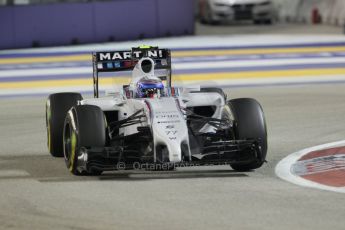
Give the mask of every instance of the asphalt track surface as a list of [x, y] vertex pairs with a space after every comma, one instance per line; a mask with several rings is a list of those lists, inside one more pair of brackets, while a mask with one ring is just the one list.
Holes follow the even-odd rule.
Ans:
[[269, 134], [269, 144], [268, 163], [255, 172], [243, 173], [234, 172], [227, 166], [187, 168], [180, 168], [175, 172], [124, 171], [112, 173], [99, 177], [76, 177], [69, 174], [62, 159], [52, 158], [47, 154], [44, 118], [44, 106], [45, 98], [38, 97], [21, 99], [17, 98], [0, 100], [1, 143], [0, 172], [0, 221], [2, 229], [183, 229], [343, 229], [344, 224], [345, 202], [342, 194], [300, 187], [278, 179], [274, 173], [274, 167], [284, 156], [303, 148], [343, 139], [345, 135], [344, 115], [345, 111], [345, 85], [322, 84], [281, 87], [236, 88], [228, 90], [230, 97], [253, 97], [258, 99], [262, 104], [266, 114]]
[[245, 97], [253, 97], [260, 101], [265, 111], [268, 126], [269, 142], [268, 163], [258, 170], [247, 173], [237, 173], [227, 166], [180, 168], [173, 172], [124, 171], [110, 173], [97, 177], [75, 177], [68, 172], [63, 159], [50, 157], [46, 147], [44, 107], [46, 97], [37, 95], [1, 97], [0, 102], [0, 229], [228, 229], [340, 229], [344, 229], [345, 200], [343, 194], [301, 187], [277, 178], [274, 172], [276, 164], [285, 156], [304, 148], [345, 139], [345, 85], [343, 81], [337, 82], [312, 81], [303, 83], [293, 83], [277, 85], [261, 84], [248, 87], [238, 85], [226, 90], [230, 98]]

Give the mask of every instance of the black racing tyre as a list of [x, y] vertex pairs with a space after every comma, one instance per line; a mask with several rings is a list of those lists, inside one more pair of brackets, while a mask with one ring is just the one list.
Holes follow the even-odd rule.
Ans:
[[46, 104], [46, 121], [47, 139], [47, 143], [48, 149], [51, 155], [55, 157], [63, 157], [63, 143], [62, 139], [63, 135], [64, 121], [68, 110], [72, 107], [77, 105], [78, 101], [83, 99], [80, 93], [57, 93], [55, 94], [51, 94], [48, 98]]
[[106, 130], [105, 117], [103, 111], [99, 107], [92, 105], [77, 105], [68, 111], [65, 121], [64, 126], [63, 136], [64, 154], [66, 165], [70, 172], [76, 175], [99, 175], [103, 172], [97, 170], [89, 171], [82, 171], [78, 170], [78, 157], [80, 153], [81, 148], [99, 147], [100, 148], [104, 147], [106, 142]]
[[208, 87], [206, 88], [202, 88], [201, 87], [200, 92], [214, 92], [218, 93], [223, 96], [223, 97], [226, 101], [227, 96], [223, 90], [224, 89], [212, 87]]
[[263, 111], [261, 106], [255, 99], [247, 98], [241, 98], [239, 99], [235, 99], [228, 101], [228, 105], [229, 105], [233, 114], [235, 122], [234, 130], [236, 139], [258, 139], [260, 140], [259, 144], [261, 149], [261, 156], [259, 156], [257, 160], [248, 164], [241, 164], [235, 163], [230, 165], [234, 170], [241, 171], [249, 171], [261, 167], [265, 161], [267, 152], [267, 131], [265, 119]]

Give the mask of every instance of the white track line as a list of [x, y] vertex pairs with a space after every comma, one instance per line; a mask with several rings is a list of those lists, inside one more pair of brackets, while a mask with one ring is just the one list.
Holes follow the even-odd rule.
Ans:
[[76, 74], [87, 74], [91, 76], [92, 72], [92, 66], [90, 67], [81, 67], [65, 68], [67, 67], [55, 68], [35, 69], [14, 70], [5, 70], [0, 72], [0, 78], [15, 77], [22, 77], [43, 76], [57, 75]]
[[30, 176], [30, 175], [27, 171], [21, 170], [0, 170], [0, 178], [6, 178], [17, 177], [21, 177]]
[[292, 183], [298, 185], [306, 187], [313, 188], [330, 191], [342, 193], [345, 193], [345, 187], [340, 187], [340, 188], [323, 185], [309, 180], [304, 179], [301, 177], [292, 174], [291, 169], [292, 164], [293, 164], [302, 157], [307, 154], [311, 152], [331, 148], [344, 146], [345, 144], [345, 140], [341, 141], [340, 141], [321, 145], [309, 148], [307, 148], [289, 155], [279, 162], [276, 167], [275, 170], [276, 175], [282, 179]]
[[[266, 60], [257, 60], [235, 61], [230, 60], [230, 61], [207, 62], [189, 63], [183, 63], [173, 64], [173, 69], [178, 70], [205, 69], [231, 68], [258, 67], [269, 67], [293, 65], [321, 64], [344, 63], [345, 67], [345, 57], [334, 57], [330, 58], [314, 58], [310, 59], [304, 58], [275, 60], [270, 59]], [[90, 67], [70, 67], [35, 69], [13, 70], [6, 70], [0, 71], [0, 78], [11, 77], [19, 77], [42, 76], [58, 75], [73, 74], [92, 74], [92, 66]]]
[[302, 44], [300, 43], [307, 44], [324, 43], [345, 42], [345, 37], [341, 35], [266, 35], [221, 35], [199, 36], [192, 36], [168, 38], [148, 39], [133, 41], [116, 42], [84, 45], [43, 48], [35, 48], [0, 51], [0, 54], [33, 53], [48, 53], [71, 52], [76, 52], [114, 50], [127, 49], [130, 47], [136, 47], [143, 44], [171, 48], [191, 48], [214, 47], [224, 46], [229, 47], [253, 46], [254, 43], [257, 46], [287, 45]]
[[268, 67], [292, 65], [320, 64], [345, 63], [345, 57], [328, 57], [326, 58], [306, 58], [284, 59], [280, 59], [276, 60], [272, 59], [248, 60], [242, 61], [232, 61], [234, 60], [226, 61], [215, 61], [209, 62], [189, 63], [181, 63], [173, 65], [177, 69], [201, 69], [224, 68], [248, 67], [261, 67], [263, 66]]
[[[344, 75], [324, 75], [316, 77], [314, 76], [299, 77], [301, 76], [278, 78], [273, 77], [271, 78], [239, 79], [222, 79], [216, 80], [218, 79], [200, 81], [194, 80], [189, 81], [175, 80], [173, 81], [173, 85], [177, 87], [183, 87], [187, 85], [195, 85], [215, 87], [244, 87], [267, 87], [267, 85], [274, 85], [281, 86], [293, 84], [323, 84], [339, 82], [344, 82], [345, 80]], [[45, 87], [23, 88], [12, 88], [0, 89], [0, 96], [22, 95], [26, 95], [47, 94], [57, 92], [74, 92], [85, 91], [89, 92], [93, 91], [93, 84], [87, 85], [59, 86]], [[116, 85], [112, 84], [100, 84], [100, 90], [111, 90], [116, 88]]]

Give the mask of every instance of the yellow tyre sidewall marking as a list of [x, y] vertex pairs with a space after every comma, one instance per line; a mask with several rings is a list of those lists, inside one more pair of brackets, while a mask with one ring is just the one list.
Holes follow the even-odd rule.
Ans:
[[71, 146], [70, 161], [70, 165], [69, 169], [71, 173], [74, 170], [75, 166], [75, 160], [77, 145], [77, 137], [75, 132], [76, 131], [72, 129], [71, 138]]

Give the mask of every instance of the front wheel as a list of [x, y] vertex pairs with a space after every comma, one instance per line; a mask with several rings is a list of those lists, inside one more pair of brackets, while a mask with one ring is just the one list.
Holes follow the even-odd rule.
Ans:
[[67, 167], [72, 174], [77, 175], [100, 175], [102, 171], [90, 169], [86, 168], [85, 165], [80, 165], [79, 160], [83, 161], [82, 149], [87, 149], [93, 147], [97, 147], [101, 148], [105, 146], [106, 140], [106, 130], [104, 113], [99, 107], [91, 105], [79, 105], [74, 107], [68, 111], [64, 125], [63, 137], [64, 155], [65, 160]]
[[261, 150], [256, 160], [250, 163], [246, 164], [233, 163], [231, 166], [234, 169], [238, 171], [249, 171], [261, 167], [265, 161], [267, 153], [267, 131], [265, 119], [263, 111], [261, 105], [255, 99], [247, 98], [241, 98], [239, 99], [235, 99], [228, 101], [228, 105], [229, 105], [233, 114], [235, 122], [234, 132], [235, 134], [235, 138], [239, 140], [251, 139], [255, 139], [259, 141], [259, 146]]
[[47, 141], [47, 146], [49, 151], [52, 156], [57, 157], [63, 157], [63, 134], [64, 122], [66, 115], [67, 111], [73, 106], [77, 105], [79, 100], [80, 101], [83, 99], [80, 93], [58, 93], [54, 94], [50, 94], [46, 102], [46, 119]]

